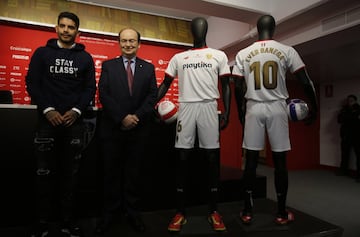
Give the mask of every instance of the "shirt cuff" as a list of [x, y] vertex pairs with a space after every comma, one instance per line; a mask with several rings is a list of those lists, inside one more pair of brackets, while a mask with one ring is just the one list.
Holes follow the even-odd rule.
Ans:
[[74, 107], [74, 108], [71, 109], [79, 114], [79, 117], [81, 115], [81, 111], [78, 109]]
[[55, 108], [53, 107], [49, 107], [43, 110], [43, 114], [46, 114], [47, 112], [55, 110]]

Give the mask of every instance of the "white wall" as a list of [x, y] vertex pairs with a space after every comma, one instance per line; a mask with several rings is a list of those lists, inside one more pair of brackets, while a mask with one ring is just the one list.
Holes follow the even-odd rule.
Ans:
[[[340, 127], [337, 121], [337, 114], [340, 110], [342, 101], [350, 94], [355, 94], [358, 98], [358, 102], [360, 102], [360, 78], [356, 78], [352, 79], [340, 79], [336, 81], [327, 83], [320, 86], [320, 155], [320, 164], [333, 167], [339, 167], [341, 158], [340, 145]], [[325, 87], [328, 85], [332, 85], [333, 89], [333, 97], [325, 97]], [[355, 155], [352, 150], [350, 162], [350, 168], [354, 170], [356, 169]]]
[[230, 20], [216, 17], [209, 17], [207, 20], [209, 25], [207, 37], [207, 45], [212, 48], [216, 48], [218, 49], [235, 41], [233, 39], [239, 39], [248, 32], [249, 32], [250, 28], [248, 24], [237, 21]]

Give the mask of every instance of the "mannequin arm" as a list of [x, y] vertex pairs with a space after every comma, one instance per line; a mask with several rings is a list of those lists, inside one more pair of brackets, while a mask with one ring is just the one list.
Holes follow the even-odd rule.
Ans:
[[174, 78], [171, 77], [167, 75], [165, 75], [165, 77], [163, 81], [160, 85], [158, 89], [157, 99], [157, 103], [158, 102], [164, 97], [170, 86]]
[[235, 87], [235, 97], [237, 105], [238, 111], [238, 116], [240, 121], [243, 126], [245, 121], [246, 105], [246, 100], [244, 96], [246, 91], [246, 84], [244, 78], [240, 77], [234, 77]]
[[308, 118], [307, 117], [306, 122], [311, 123], [315, 120], [316, 120], [318, 108], [318, 106], [315, 89], [313, 83], [309, 77], [307, 72], [305, 68], [303, 68], [295, 73], [295, 75], [303, 85], [305, 95], [307, 96], [310, 102], [310, 110]]
[[231, 92], [230, 86], [229, 82], [230, 80], [229, 76], [224, 76], [220, 78], [222, 90], [222, 94], [224, 106], [224, 114], [221, 114], [220, 121], [220, 128], [221, 130], [226, 128], [228, 124], [229, 120], [230, 110]]

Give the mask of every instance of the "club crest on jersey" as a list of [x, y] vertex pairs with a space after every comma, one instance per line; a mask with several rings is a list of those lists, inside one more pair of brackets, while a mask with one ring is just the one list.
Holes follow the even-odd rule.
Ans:
[[212, 60], [213, 55], [211, 54], [206, 54], [206, 58], [210, 60], [211, 58]]

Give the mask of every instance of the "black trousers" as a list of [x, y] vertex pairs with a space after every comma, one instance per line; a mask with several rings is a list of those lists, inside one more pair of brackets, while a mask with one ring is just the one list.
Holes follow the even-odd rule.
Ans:
[[38, 218], [42, 221], [49, 221], [49, 219], [59, 215], [54, 215], [53, 211], [60, 207], [61, 217], [66, 221], [74, 220], [75, 200], [74, 196], [76, 191], [78, 180], [78, 176], [81, 157], [81, 153], [84, 143], [84, 125], [80, 119], [70, 127], [59, 126], [53, 127], [46, 119], [40, 118], [39, 125], [34, 141], [35, 151], [37, 162], [36, 175], [37, 197], [36, 196], [37, 204], [36, 208]]
[[104, 178], [103, 203], [103, 217], [109, 219], [113, 217], [115, 213], [119, 212], [134, 216], [140, 215], [141, 208], [140, 203], [141, 190], [140, 179], [141, 161], [146, 155], [146, 143], [149, 138], [147, 129], [141, 129], [137, 129], [126, 131], [119, 130], [114, 132], [114, 136], [101, 140], [101, 150], [104, 168], [103, 171]]
[[349, 136], [343, 136], [341, 139], [341, 161], [340, 168], [343, 173], [348, 173], [351, 150], [353, 149], [356, 157], [356, 165], [357, 169], [356, 174], [359, 179], [360, 175], [360, 135], [359, 137], [353, 136], [347, 135]]

